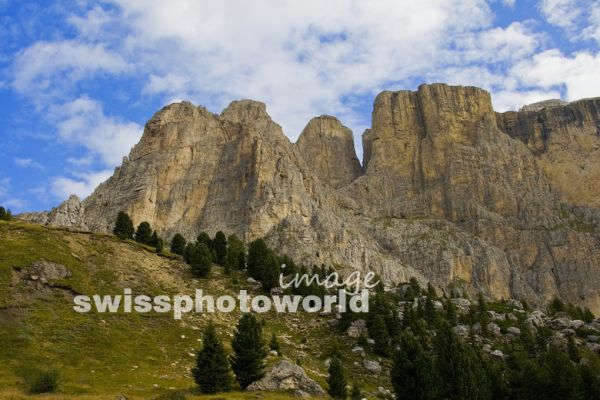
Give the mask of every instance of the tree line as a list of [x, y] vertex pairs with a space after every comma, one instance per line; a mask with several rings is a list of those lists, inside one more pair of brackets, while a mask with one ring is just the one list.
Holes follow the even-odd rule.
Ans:
[[12, 219], [12, 214], [10, 209], [5, 209], [4, 207], [0, 206], [0, 220], [9, 221]]

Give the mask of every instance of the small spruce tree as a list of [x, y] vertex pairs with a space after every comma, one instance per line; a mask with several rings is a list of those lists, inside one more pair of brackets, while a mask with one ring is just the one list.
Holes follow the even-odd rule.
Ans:
[[244, 244], [234, 233], [227, 238], [228, 245], [227, 248], [226, 264], [232, 269], [236, 269], [243, 270], [245, 267], [245, 253]]
[[214, 325], [210, 323], [203, 332], [203, 348], [197, 353], [196, 365], [192, 370], [192, 374], [196, 383], [200, 386], [201, 391], [206, 394], [213, 394], [219, 392], [226, 391], [230, 389], [232, 381], [231, 371], [224, 348], [216, 333]]
[[114, 234], [121, 239], [133, 239], [134, 233], [134, 228], [133, 223], [131, 219], [127, 213], [122, 211], [118, 213], [118, 214], [115, 226], [113, 230]]
[[182, 255], [184, 254], [185, 248], [186, 246], [186, 242], [185, 238], [180, 234], [178, 233], [173, 236], [171, 243], [170, 251], [175, 254]]
[[248, 273], [251, 277], [257, 280], [262, 281], [264, 272], [266, 267], [267, 258], [269, 250], [264, 240], [259, 238], [249, 244], [248, 253], [247, 263]]
[[150, 244], [152, 236], [152, 232], [150, 224], [146, 221], [144, 221], [139, 224], [135, 234], [135, 241], [141, 243], [146, 244]]
[[328, 376], [327, 380], [328, 388], [328, 394], [334, 399], [339, 400], [347, 398], [347, 383], [342, 366], [340, 359], [336, 355], [331, 359], [328, 371]]
[[12, 215], [10, 210], [6, 209], [5, 208], [0, 206], [0, 220], [3, 220], [8, 221], [12, 219]]
[[406, 333], [401, 336], [399, 349], [394, 356], [392, 369], [390, 375], [396, 396], [396, 400], [426, 400], [435, 399], [435, 371], [433, 365], [432, 357], [425, 351], [417, 339], [411, 334]]
[[244, 314], [239, 321], [231, 343], [234, 353], [230, 359], [232, 368], [239, 384], [244, 389], [253, 382], [260, 379], [264, 376], [265, 363], [264, 361], [267, 355], [266, 346], [262, 334], [262, 327], [260, 323], [253, 314]]
[[370, 336], [375, 340], [374, 351], [378, 354], [384, 356], [388, 356], [390, 347], [390, 339], [383, 317], [380, 315], [376, 315], [369, 329]]
[[190, 258], [190, 263], [192, 271], [196, 276], [203, 277], [207, 277], [210, 273], [212, 265], [212, 259], [210, 251], [207, 246], [203, 243], [197, 243], [191, 251]]
[[221, 265], [225, 265], [226, 261], [227, 253], [227, 240], [224, 233], [222, 231], [218, 231], [215, 236], [213, 242], [213, 246], [215, 253], [215, 262]]

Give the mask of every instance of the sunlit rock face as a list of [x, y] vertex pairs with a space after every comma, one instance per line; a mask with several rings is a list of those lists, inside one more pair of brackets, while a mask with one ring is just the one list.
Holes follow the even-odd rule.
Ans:
[[566, 104], [555, 101], [525, 108], [518, 112], [494, 113], [489, 94], [482, 89], [437, 84], [420, 86], [417, 91], [381, 92], [374, 101], [371, 127], [363, 135], [363, 166], [357, 161], [351, 131], [334, 117], [324, 116], [311, 119], [295, 145], [289, 141], [278, 124], [269, 117], [264, 104], [250, 100], [234, 101], [219, 116], [185, 101], [170, 105], [157, 112], [146, 125], [142, 138], [112, 177], [81, 203], [74, 197], [48, 214], [24, 214], [41, 223], [110, 232], [119, 210], [128, 212], [136, 224], [146, 220], [166, 239], [178, 232], [192, 240], [200, 231], [235, 233], [248, 241], [262, 236], [279, 251], [309, 265], [326, 263], [344, 271], [375, 270], [390, 284], [414, 277], [444, 290], [457, 285], [474, 295], [480, 291], [497, 298], [515, 297], [540, 305], [557, 296], [600, 312], [600, 99], [592, 99]]

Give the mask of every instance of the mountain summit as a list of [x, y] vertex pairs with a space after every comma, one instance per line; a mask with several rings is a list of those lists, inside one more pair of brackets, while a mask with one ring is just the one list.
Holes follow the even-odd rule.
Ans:
[[246, 100], [232, 102], [219, 116], [188, 102], [172, 104], [157, 112], [146, 124], [143, 136], [113, 175], [82, 202], [73, 197], [47, 214], [27, 214], [22, 217], [49, 224], [102, 232], [110, 232], [119, 211], [128, 212], [135, 224], [147, 221], [168, 239], [178, 232], [191, 239], [201, 231], [235, 233], [247, 241], [264, 236], [270, 245], [304, 263], [334, 265], [342, 269], [375, 270], [390, 284], [414, 277], [445, 291], [458, 287], [472, 294], [481, 291], [494, 298], [519, 298], [533, 304], [543, 304], [557, 296], [600, 313], [600, 98], [588, 99], [566, 104], [554, 101], [513, 112], [495, 113], [488, 92], [477, 88], [434, 84], [420, 86], [417, 91], [382, 92], [374, 101], [372, 127], [363, 134], [364, 161], [362, 167], [355, 156], [352, 132], [334, 117], [323, 116], [311, 119], [295, 145], [287, 139], [280, 126], [270, 118], [263, 103]]

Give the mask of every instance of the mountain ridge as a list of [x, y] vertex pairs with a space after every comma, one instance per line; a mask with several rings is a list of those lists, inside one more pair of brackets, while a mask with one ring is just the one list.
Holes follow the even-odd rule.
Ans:
[[74, 197], [48, 214], [22, 216], [43, 223], [109, 233], [118, 211], [128, 211], [136, 224], [146, 220], [168, 239], [178, 232], [191, 239], [200, 231], [235, 233], [247, 241], [263, 236], [275, 248], [306, 264], [331, 264], [342, 270], [376, 270], [389, 284], [415, 277], [444, 291], [457, 284], [472, 294], [481, 291], [494, 298], [519, 298], [535, 304], [545, 303], [557, 296], [600, 312], [600, 236], [598, 231], [600, 188], [598, 182], [600, 99], [591, 99], [529, 111], [498, 113], [493, 110], [490, 93], [478, 88], [436, 84], [420, 86], [417, 91], [382, 92], [375, 98], [371, 128], [363, 133], [364, 165], [359, 166], [351, 134], [338, 120], [320, 116], [308, 123], [296, 144], [289, 141], [280, 126], [268, 116], [264, 103], [246, 100], [233, 102], [218, 115], [186, 102], [172, 104], [157, 112], [145, 126], [144, 135], [112, 177], [80, 203]]

